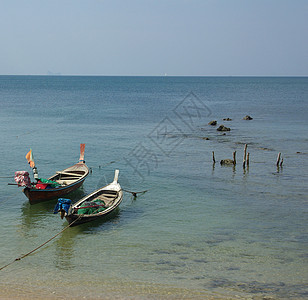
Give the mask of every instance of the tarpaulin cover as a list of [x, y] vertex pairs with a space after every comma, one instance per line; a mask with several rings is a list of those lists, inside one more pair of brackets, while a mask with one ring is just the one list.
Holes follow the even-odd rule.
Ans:
[[52, 187], [54, 188], [55, 187], [60, 186], [60, 184], [54, 181], [42, 178], [39, 178], [39, 182], [40, 180], [42, 184], [43, 183], [47, 184]]
[[101, 212], [102, 211], [106, 209], [106, 207], [104, 207], [105, 203], [104, 201], [97, 199], [96, 200], [89, 202], [85, 202], [81, 205], [80, 206], [77, 213], [80, 214], [84, 214], [88, 215]]
[[48, 184], [43, 184], [39, 179], [35, 185], [35, 188], [38, 189], [46, 189], [48, 186]]

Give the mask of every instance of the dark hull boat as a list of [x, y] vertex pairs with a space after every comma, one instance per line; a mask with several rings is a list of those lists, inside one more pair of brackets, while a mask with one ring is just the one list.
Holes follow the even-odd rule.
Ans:
[[65, 217], [68, 222], [73, 226], [92, 221], [98, 219], [103, 219], [107, 216], [111, 214], [119, 206], [122, 201], [123, 197], [123, 192], [120, 185], [118, 181], [119, 170], [116, 170], [113, 182], [91, 193], [83, 198], [72, 205], [71, 200], [67, 199], [59, 199], [56, 207], [55, 208], [55, 213], [60, 212], [61, 218]]
[[33, 204], [57, 198], [62, 197], [76, 190], [81, 186], [88, 175], [89, 174], [89, 170], [84, 160], [84, 156], [85, 144], [80, 144], [80, 159], [78, 163], [65, 169], [61, 171], [55, 172], [57, 173], [50, 177], [44, 182], [31, 184], [31, 186], [26, 187], [22, 190], [29, 200], [30, 204]]

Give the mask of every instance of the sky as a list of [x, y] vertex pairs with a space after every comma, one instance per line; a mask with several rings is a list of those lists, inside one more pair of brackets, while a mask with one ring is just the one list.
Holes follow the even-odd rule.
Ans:
[[71, 75], [144, 76], [308, 76], [308, 0], [0, 0], [0, 75], [41, 75], [54, 74]]

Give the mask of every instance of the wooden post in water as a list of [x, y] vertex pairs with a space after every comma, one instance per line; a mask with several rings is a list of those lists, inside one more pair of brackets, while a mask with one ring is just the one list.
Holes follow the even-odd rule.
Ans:
[[215, 158], [214, 151], [212, 151], [213, 161], [214, 165], [216, 161], [215, 162]]
[[280, 165], [282, 168], [283, 160], [283, 156], [281, 159]]
[[244, 149], [243, 164], [243, 168], [245, 168], [246, 160], [247, 145], [248, 144], [245, 144]]
[[281, 153], [278, 153], [278, 155], [276, 163], [277, 167], [279, 167], [280, 157], [281, 157]]
[[249, 157], [250, 153], [248, 151], [247, 156], [246, 162], [248, 168], [249, 165]]
[[236, 151], [234, 151], [233, 154], [233, 164], [236, 165]]

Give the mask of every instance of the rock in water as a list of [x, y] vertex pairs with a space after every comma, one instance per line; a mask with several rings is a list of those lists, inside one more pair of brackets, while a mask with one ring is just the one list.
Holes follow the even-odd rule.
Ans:
[[215, 126], [217, 125], [217, 121], [215, 120], [211, 121], [208, 123], [208, 125]]
[[223, 125], [220, 125], [217, 129], [217, 131], [230, 131], [231, 129]]
[[220, 161], [220, 164], [223, 165], [234, 165], [234, 160], [228, 159], [224, 159]]

